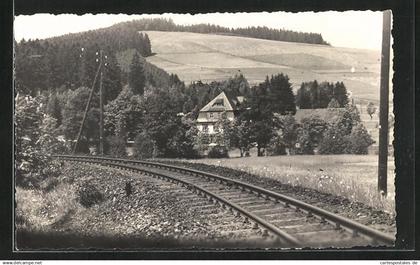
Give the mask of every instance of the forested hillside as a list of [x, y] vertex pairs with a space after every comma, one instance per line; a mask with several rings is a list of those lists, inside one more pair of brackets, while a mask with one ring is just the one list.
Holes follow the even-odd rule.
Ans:
[[321, 34], [314, 33], [300, 32], [282, 29], [274, 29], [266, 27], [257, 26], [242, 28], [230, 28], [212, 24], [176, 25], [172, 19], [152, 18], [154, 19], [143, 19], [120, 23], [112, 27], [121, 29], [132, 28], [141, 31], [145, 30], [154, 31], [188, 32], [197, 33], [234, 35], [254, 38], [281, 41], [328, 45], [330, 44], [324, 40]]
[[106, 71], [111, 72], [111, 76], [119, 76], [119, 69], [115, 55], [128, 49], [134, 49], [144, 57], [151, 55], [151, 48], [150, 41], [147, 34], [139, 33], [128, 28], [119, 30], [111, 28], [97, 30], [74, 34], [70, 34], [44, 40], [23, 40], [15, 44], [15, 86], [17, 91], [27, 93], [34, 95], [44, 90], [54, 90], [61, 87], [69, 89], [75, 89], [81, 86], [91, 87], [98, 64], [98, 54], [100, 50], [103, 50], [106, 57]]

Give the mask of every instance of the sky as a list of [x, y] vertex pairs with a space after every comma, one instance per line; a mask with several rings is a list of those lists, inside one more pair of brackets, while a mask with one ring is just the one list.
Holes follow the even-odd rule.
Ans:
[[338, 47], [344, 47], [381, 50], [382, 18], [382, 13], [369, 11], [350, 11], [342, 12], [330, 11], [319, 13], [309, 12], [291, 13], [283, 12], [233, 13], [213, 13], [192, 15], [188, 14], [180, 14], [144, 15], [104, 14], [93, 15], [87, 14], [80, 16], [71, 14], [53, 15], [48, 14], [20, 15], [15, 17], [14, 28], [15, 39], [19, 41], [23, 39], [40, 39], [72, 33], [107, 27], [120, 22], [144, 18], [157, 17], [172, 18], [175, 23], [185, 25], [204, 23], [216, 24], [222, 26], [229, 27], [266, 26], [271, 28], [291, 30], [305, 32], [321, 33], [324, 39], [332, 45]]

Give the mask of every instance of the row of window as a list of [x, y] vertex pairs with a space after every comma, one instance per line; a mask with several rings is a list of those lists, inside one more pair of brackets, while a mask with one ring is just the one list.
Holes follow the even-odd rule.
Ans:
[[218, 119], [219, 117], [219, 113], [216, 113], [211, 112], [207, 113], [207, 118], [210, 119]]
[[[209, 125], [205, 124], [203, 125], [202, 126], [202, 131], [208, 133], [209, 131]], [[218, 132], [219, 130], [218, 126], [210, 125], [212, 128], [214, 132]]]

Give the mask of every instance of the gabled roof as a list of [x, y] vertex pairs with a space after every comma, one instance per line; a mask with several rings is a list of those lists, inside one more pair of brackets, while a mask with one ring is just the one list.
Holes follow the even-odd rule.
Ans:
[[200, 110], [200, 112], [219, 111], [232, 111], [235, 109], [234, 108], [224, 92], [222, 92], [212, 100]]

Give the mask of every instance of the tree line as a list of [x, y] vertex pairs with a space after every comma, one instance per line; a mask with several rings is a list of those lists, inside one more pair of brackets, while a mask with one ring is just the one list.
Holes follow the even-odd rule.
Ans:
[[128, 49], [135, 49], [142, 57], [151, 55], [151, 48], [150, 41], [147, 34], [143, 34], [133, 30], [120, 31], [110, 28], [106, 29], [90, 31], [82, 33], [70, 34], [44, 40], [21, 40], [19, 43], [15, 42], [15, 88], [20, 92], [35, 94], [43, 90], [49, 90], [58, 88], [63, 86], [67, 89], [75, 89], [82, 86], [91, 86], [93, 81], [98, 64], [99, 51], [103, 50], [107, 57], [107, 69], [114, 73], [109, 74], [120, 79], [119, 69], [116, 56], [120, 52], [126, 51]]
[[283, 29], [275, 29], [264, 26], [255, 26], [243, 28], [230, 28], [212, 24], [176, 25], [172, 19], [158, 18], [152, 18], [148, 19], [143, 19], [120, 23], [112, 27], [120, 28], [124, 28], [126, 27], [133, 28], [139, 31], [145, 31], [149, 30], [162, 31], [187, 32], [211, 34], [223, 34], [240, 36], [263, 39], [279, 41], [294, 42], [315, 44], [330, 45], [329, 43], [324, 40], [321, 34], [315, 33], [299, 32]]
[[[238, 74], [224, 81], [208, 83], [196, 82], [187, 86], [175, 75], [170, 75], [168, 86], [154, 86], [144, 71], [144, 66], [138, 54], [134, 54], [131, 62], [128, 82], [115, 97], [107, 99], [105, 107], [105, 153], [114, 156], [126, 156], [126, 140], [134, 140], [136, 157], [142, 159], [154, 157], [178, 157], [195, 158], [200, 156], [203, 151], [209, 151], [209, 156], [226, 156], [229, 150], [237, 148], [243, 156], [248, 155], [251, 148], [257, 148], [257, 155], [281, 155], [287, 152], [295, 154], [312, 154], [317, 152], [324, 154], [339, 154], [343, 153], [364, 154], [373, 141], [361, 122], [357, 109], [349, 103], [343, 108], [329, 108], [333, 118], [326, 120], [314, 115], [297, 122], [294, 117], [296, 111], [295, 98], [287, 75], [279, 74], [268, 77], [258, 85], [250, 87], [246, 79], [242, 74]], [[80, 125], [90, 89], [82, 86], [74, 90], [43, 91], [40, 95], [33, 97], [27, 94], [18, 94], [16, 101], [16, 150], [17, 176], [20, 185], [31, 185], [47, 174], [57, 174], [59, 166], [49, 159], [48, 154], [69, 152]], [[211, 138], [197, 129], [195, 111], [205, 104], [221, 91], [225, 91], [230, 97], [241, 96], [245, 98], [242, 104], [235, 106], [235, 120], [230, 122], [223, 114], [216, 125], [216, 134]], [[88, 153], [88, 147], [98, 145], [99, 123], [98, 96], [96, 91], [77, 152]], [[208, 147], [210, 142], [216, 143], [217, 147]], [[64, 135], [65, 139], [60, 139], [59, 135]]]
[[297, 106], [301, 109], [307, 109], [328, 108], [326, 107], [335, 108], [342, 108], [346, 106], [349, 102], [346, 88], [343, 82], [329, 83], [331, 82], [323, 82], [319, 83], [315, 80], [310, 82], [303, 82], [297, 92], [296, 98], [296, 102]]

